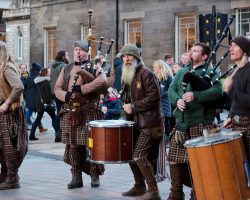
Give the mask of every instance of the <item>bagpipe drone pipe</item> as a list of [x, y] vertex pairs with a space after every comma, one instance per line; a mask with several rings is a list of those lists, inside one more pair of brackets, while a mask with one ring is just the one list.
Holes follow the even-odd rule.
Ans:
[[[102, 73], [103, 69], [107, 63], [107, 59], [112, 50], [113, 45], [115, 40], [111, 39], [109, 43], [104, 41], [104, 37], [101, 36], [99, 41], [93, 39], [92, 30], [92, 10], [87, 11], [89, 15], [88, 26], [88, 59], [86, 63], [83, 63], [82, 59], [81, 61], [80, 59], [81, 70], [76, 74], [80, 76], [84, 82], [85, 83], [83, 84], [92, 82], [98, 76]], [[101, 51], [104, 45], [106, 45], [107, 51], [103, 59], [103, 62], [99, 68], [97, 66], [99, 60], [100, 62]], [[95, 93], [103, 94], [107, 93], [107, 90], [109, 86], [106, 84], [100, 89]], [[94, 45], [98, 46], [96, 45], [99, 43], [97, 50], [96, 56], [92, 59], [92, 51], [95, 50], [91, 47]]]
[[[214, 47], [210, 56], [205, 64], [205, 66], [200, 76], [196, 74], [195, 74], [194, 70], [192, 70], [184, 75], [182, 83], [183, 90], [184, 94], [186, 91], [187, 85], [190, 84], [193, 91], [203, 91], [208, 89], [211, 87], [231, 72], [236, 66], [237, 65], [234, 65], [226, 72], [219, 77], [218, 77], [214, 80], [212, 80], [214, 75], [216, 74], [216, 71], [218, 67], [219, 67], [221, 63], [226, 57], [229, 53], [229, 50], [222, 56], [220, 61], [216, 64], [210, 72], [211, 73], [207, 73], [209, 64], [214, 56], [215, 56], [218, 49], [221, 45], [220, 45], [223, 40], [228, 35], [229, 45], [232, 38], [231, 37], [230, 30], [230, 26], [232, 23], [235, 16], [235, 14], [232, 14], [229, 19], [227, 24], [224, 29], [220, 38]], [[226, 96], [225, 92], [222, 97], [214, 101], [209, 102], [205, 103], [207, 107], [219, 108], [223, 108], [223, 107], [225, 100]]]

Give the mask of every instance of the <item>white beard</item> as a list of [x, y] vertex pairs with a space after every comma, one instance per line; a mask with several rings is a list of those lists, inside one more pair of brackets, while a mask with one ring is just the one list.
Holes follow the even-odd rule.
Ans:
[[123, 64], [122, 73], [122, 78], [121, 78], [122, 80], [125, 84], [130, 86], [132, 82], [135, 75], [135, 67], [137, 66], [138, 62], [136, 61], [132, 62], [134, 63], [129, 63], [125, 64], [125, 63]]

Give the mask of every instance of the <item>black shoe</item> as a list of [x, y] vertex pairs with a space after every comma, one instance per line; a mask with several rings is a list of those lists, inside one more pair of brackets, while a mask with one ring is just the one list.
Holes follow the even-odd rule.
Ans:
[[57, 137], [55, 139], [55, 143], [61, 142], [61, 138]]
[[72, 181], [68, 184], [68, 189], [72, 189], [79, 188], [83, 187], [82, 174], [81, 173], [76, 175], [75, 175], [72, 177]]
[[0, 190], [6, 190], [20, 188], [20, 185], [18, 180], [16, 183], [8, 183], [4, 182], [0, 184]]
[[29, 136], [29, 140], [32, 141], [38, 140], [38, 138], [36, 138], [36, 137], [32, 135], [33, 136]]

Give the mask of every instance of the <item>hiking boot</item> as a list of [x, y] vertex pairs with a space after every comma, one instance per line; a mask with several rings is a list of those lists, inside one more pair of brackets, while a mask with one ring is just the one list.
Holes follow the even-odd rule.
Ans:
[[144, 185], [145, 186], [137, 185], [135, 184], [131, 189], [126, 192], [124, 192], [123, 191], [122, 196], [136, 196], [141, 195], [145, 193], [146, 193], [146, 186]]
[[97, 187], [101, 186], [100, 185], [100, 180], [99, 175], [91, 175], [91, 186], [92, 188]]
[[19, 181], [18, 181], [14, 183], [10, 183], [4, 182], [0, 184], [0, 190], [4, 190], [13, 189], [20, 188], [20, 186]]
[[82, 174], [76, 174], [78, 175], [73, 175], [72, 178], [71, 182], [68, 184], [68, 189], [73, 189], [83, 187]]

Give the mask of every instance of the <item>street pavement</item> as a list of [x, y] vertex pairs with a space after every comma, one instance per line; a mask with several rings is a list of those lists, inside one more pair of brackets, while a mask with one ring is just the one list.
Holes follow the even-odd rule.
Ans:
[[[96, 200], [137, 199], [134, 197], [123, 197], [121, 193], [131, 188], [134, 183], [133, 177], [128, 164], [105, 164], [105, 174], [101, 178], [101, 186], [98, 188], [91, 188], [90, 182], [90, 177], [84, 174], [83, 177], [83, 181], [84, 187], [82, 188], [70, 190], [66, 188], [71, 179], [70, 167], [63, 162], [64, 144], [60, 143], [54, 143], [54, 132], [51, 126], [51, 120], [46, 113], [42, 120], [44, 126], [50, 129], [45, 133], [40, 134], [37, 129], [36, 136], [40, 139], [37, 141], [33, 141], [29, 142], [29, 151], [19, 171], [21, 188], [12, 190], [0, 191], [0, 200], [77, 200]], [[159, 188], [162, 199], [167, 199], [170, 188], [170, 180], [166, 179], [165, 181], [158, 183]], [[190, 189], [185, 187], [184, 190], [186, 199], [189, 199]], [[227, 114], [222, 114], [222, 120], [226, 115]], [[169, 170], [167, 165], [167, 167], [167, 173]]]

